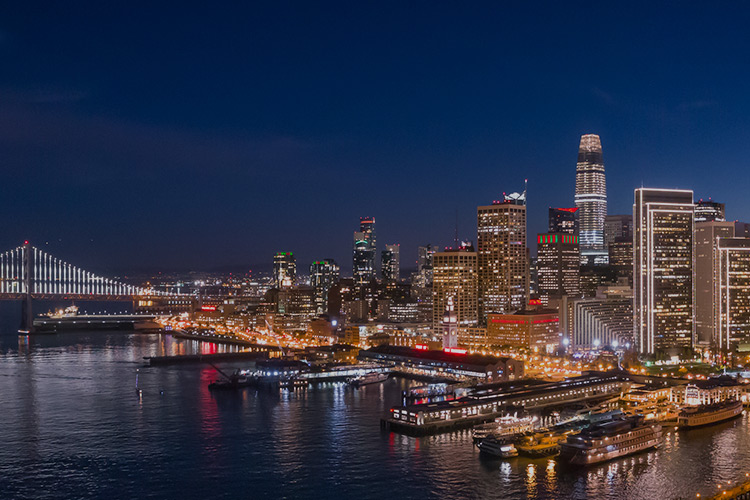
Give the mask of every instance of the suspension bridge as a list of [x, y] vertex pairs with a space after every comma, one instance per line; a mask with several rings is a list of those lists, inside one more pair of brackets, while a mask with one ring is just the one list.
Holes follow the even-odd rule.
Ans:
[[170, 293], [131, 285], [97, 275], [57, 258], [25, 241], [24, 244], [0, 254], [0, 300], [20, 300], [24, 303], [20, 331], [27, 332], [33, 330], [33, 317], [32, 304], [33, 300], [51, 300], [146, 301], [151, 305], [154, 300], [176, 298], [190, 299], [190, 295]]

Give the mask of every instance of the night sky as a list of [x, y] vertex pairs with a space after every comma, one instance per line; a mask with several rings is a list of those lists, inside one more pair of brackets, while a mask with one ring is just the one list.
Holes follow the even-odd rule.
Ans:
[[2, 171], [0, 247], [12, 248], [25, 239], [87, 269], [107, 273], [164, 270], [259, 269], [269, 266], [275, 251], [295, 251], [301, 271], [314, 259], [333, 257], [350, 270], [352, 237], [360, 216], [376, 216], [379, 245], [401, 243], [402, 267], [412, 266], [420, 243], [452, 244], [457, 210], [460, 237], [476, 240], [476, 207], [529, 184], [529, 236], [546, 229], [547, 206], [572, 206], [578, 141], [582, 133], [598, 133], [602, 139], [611, 213], [630, 213], [635, 186], [694, 188], [698, 197], [726, 202], [728, 218], [750, 220], [747, 171], [750, 155], [750, 9], [740, 1], [698, 5], [616, 2], [347, 2], [237, 2], [235, 8], [203, 2], [194, 5], [121, 2], [6, 2], [0, 10], [0, 164]]

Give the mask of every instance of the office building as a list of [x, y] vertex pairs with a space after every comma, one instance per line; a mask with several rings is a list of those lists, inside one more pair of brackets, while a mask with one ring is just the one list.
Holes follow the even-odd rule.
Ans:
[[550, 207], [548, 214], [548, 232], [553, 233], [563, 233], [575, 235], [579, 234], [579, 207], [565, 208], [556, 208]]
[[514, 312], [524, 307], [528, 300], [529, 276], [526, 241], [526, 210], [525, 193], [520, 195], [516, 193], [506, 196], [504, 201], [478, 207], [478, 254], [479, 276], [479, 307], [480, 321], [484, 322], [488, 313], [505, 313]]
[[354, 233], [353, 264], [353, 274], [355, 291], [360, 292], [362, 288], [368, 285], [375, 279], [376, 234], [375, 229], [375, 219], [371, 217], [360, 218], [360, 230]]
[[580, 257], [578, 236], [565, 233], [548, 233], [537, 235], [537, 267], [539, 295], [544, 305], [549, 305], [549, 298], [559, 298], [564, 295], [575, 296], [580, 295]]
[[510, 314], [489, 314], [487, 321], [487, 340], [490, 346], [506, 346], [526, 348], [538, 352], [553, 352], [555, 348], [559, 346], [561, 340], [559, 318], [558, 311], [549, 309], [540, 309], [538, 310], [523, 310]]
[[634, 337], [639, 353], [647, 354], [687, 355], [692, 347], [694, 335], [693, 306], [693, 244], [694, 216], [693, 191], [687, 190], [637, 188], [634, 195]]
[[400, 277], [400, 248], [398, 244], [386, 245], [381, 255], [381, 276], [384, 282], [391, 283], [398, 282]]
[[605, 170], [603, 161], [602, 148], [599, 136], [594, 134], [582, 135], [580, 142], [576, 172], [575, 204], [579, 209], [579, 225], [580, 247], [582, 262], [589, 264], [607, 264], [607, 259], [606, 249], [604, 245], [604, 224], [607, 211], [607, 199]]
[[717, 324], [715, 303], [716, 301], [717, 285], [715, 273], [715, 262], [718, 257], [717, 240], [721, 238], [731, 238], [735, 237], [734, 222], [708, 221], [695, 223], [694, 261], [695, 281], [695, 318], [696, 340], [706, 347], [715, 341]]
[[714, 316], [717, 322], [715, 332], [715, 342], [720, 349], [734, 350], [740, 347], [744, 352], [750, 345], [750, 238], [719, 238], [716, 242], [716, 256], [715, 263], [716, 289], [714, 306], [715, 310]]
[[323, 314], [328, 312], [328, 306], [329, 290], [340, 280], [340, 269], [337, 263], [331, 259], [326, 259], [313, 262], [310, 267], [310, 284], [314, 291], [314, 301], [317, 314]]
[[297, 274], [296, 265], [296, 258], [292, 252], [279, 252], [274, 256], [273, 263], [273, 286], [277, 288], [291, 286], [295, 283]]
[[605, 219], [604, 231], [605, 237], [605, 249], [608, 249], [613, 242], [619, 239], [632, 240], [633, 232], [633, 218], [632, 214], [625, 214], [623, 215], [607, 215]]
[[614, 239], [608, 246], [609, 262], [609, 266], [617, 278], [626, 278], [630, 286], [632, 286], [633, 274], [633, 241], [631, 237], [622, 237]]
[[725, 204], [716, 202], [711, 200], [702, 200], [702, 199], [695, 203], [695, 223], [700, 222], [715, 221], [722, 222], [726, 220], [725, 215]]
[[435, 336], [441, 335], [443, 328], [442, 321], [449, 299], [452, 300], [459, 330], [476, 326], [478, 322], [477, 302], [478, 282], [478, 274], [477, 253], [470, 247], [461, 247], [456, 249], [446, 249], [442, 252], [434, 252], [433, 257], [433, 268], [434, 272], [433, 285], [433, 331]]

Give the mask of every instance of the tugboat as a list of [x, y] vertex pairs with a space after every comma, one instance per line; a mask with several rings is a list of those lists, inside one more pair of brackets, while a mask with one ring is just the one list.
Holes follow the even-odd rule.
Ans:
[[677, 424], [680, 429], [699, 427], [723, 422], [739, 416], [743, 410], [743, 405], [741, 401], [737, 400], [728, 400], [722, 402], [683, 409], [678, 415]]
[[642, 417], [632, 417], [630, 418], [623, 418], [589, 426], [576, 435], [569, 436], [566, 441], [561, 443], [559, 456], [562, 461], [574, 465], [583, 466], [596, 464], [649, 449], [659, 447], [662, 443], [662, 427], [658, 424], [645, 424]]
[[351, 385], [355, 387], [359, 387], [372, 384], [380, 383], [388, 379], [389, 374], [385, 372], [373, 372], [356, 378], [351, 381]]
[[497, 458], [510, 458], [518, 456], [518, 451], [510, 440], [506, 438], [500, 438], [493, 436], [488, 436], [479, 442], [478, 446], [480, 453]]

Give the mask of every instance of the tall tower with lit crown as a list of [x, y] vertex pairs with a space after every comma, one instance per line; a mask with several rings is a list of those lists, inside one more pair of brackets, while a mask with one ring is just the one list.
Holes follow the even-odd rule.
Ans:
[[443, 318], [443, 348], [453, 348], [457, 347], [458, 333], [458, 326], [457, 315], [454, 309], [453, 297], [451, 296], [447, 299], [445, 312]]
[[576, 173], [575, 204], [579, 209], [579, 229], [581, 258], [588, 263], [606, 263], [607, 253], [604, 243], [604, 227], [607, 210], [607, 201], [605, 171], [600, 136], [593, 134], [586, 134], [581, 137], [579, 148]]

